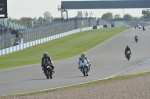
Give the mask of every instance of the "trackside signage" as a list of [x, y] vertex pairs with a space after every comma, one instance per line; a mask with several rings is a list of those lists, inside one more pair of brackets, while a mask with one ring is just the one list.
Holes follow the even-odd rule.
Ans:
[[0, 14], [5, 14], [6, 11], [5, 6], [6, 5], [0, 5]]
[[0, 0], [0, 18], [7, 18], [7, 0]]

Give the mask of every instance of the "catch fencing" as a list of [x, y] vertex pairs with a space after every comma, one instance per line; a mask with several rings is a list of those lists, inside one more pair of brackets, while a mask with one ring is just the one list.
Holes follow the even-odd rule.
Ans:
[[0, 36], [0, 49], [7, 48], [13, 45], [10, 43], [12, 42], [10, 38], [11, 38], [11, 33], [1, 33]]
[[[26, 48], [40, 44], [45, 42], [53, 40], [59, 38], [69, 35], [80, 32], [84, 31], [91, 30], [94, 28], [92, 27], [87, 27], [85, 28], [75, 29], [67, 32], [61, 33], [51, 36], [44, 38], [43, 38], [36, 40], [21, 44], [7, 48], [0, 50], [0, 56], [3, 55], [7, 54], [21, 50], [25, 49]], [[103, 25], [99, 26], [96, 27], [98, 28], [96, 29], [103, 28]]]
[[21, 30], [18, 32], [22, 34], [23, 41], [24, 43], [35, 40], [42, 38], [43, 38], [54, 35], [65, 32], [70, 31], [76, 29], [88, 27], [94, 26], [98, 23], [96, 23], [96, 19], [82, 19], [78, 20], [74, 20], [65, 22], [61, 22], [48, 25], [42, 25], [42, 24], [39, 26], [35, 28], [29, 29]]
[[[37, 27], [28, 29], [23, 29], [18, 31], [18, 35], [13, 35], [7, 31], [3, 32], [0, 32], [0, 55], [2, 55], [17, 51], [37, 44], [42, 44], [40, 43], [45, 42], [44, 40], [48, 41], [51, 40], [67, 35], [78, 32], [85, 30], [89, 30], [90, 29], [86, 27], [94, 28], [93, 27], [93, 26], [97, 26], [105, 24], [109, 24], [110, 23], [104, 20], [101, 20], [101, 18], [98, 22], [95, 18], [91, 18], [86, 19], [79, 19], [63, 22], [59, 22], [51, 24], [41, 24]], [[44, 39], [45, 38], [47, 39]]]
[[22, 29], [18, 30], [18, 34], [17, 38], [16, 35], [11, 35], [11, 34], [6, 28], [1, 30], [0, 33], [0, 47], [1, 51], [2, 49], [10, 47], [15, 46], [20, 43], [24, 43], [39, 39], [54, 35], [65, 32], [76, 29], [95, 26], [99, 25], [108, 24], [109, 24], [109, 22], [101, 19], [91, 18], [88, 18], [84, 19], [75, 19], [63, 22], [59, 22], [55, 23], [55, 22], [48, 24], [44, 23], [38, 24], [39, 25], [33, 28], [27, 29]]

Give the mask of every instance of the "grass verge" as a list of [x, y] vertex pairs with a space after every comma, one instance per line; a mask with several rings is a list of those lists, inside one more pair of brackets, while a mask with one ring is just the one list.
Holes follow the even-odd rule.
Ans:
[[97, 84], [101, 84], [111, 82], [122, 80], [129, 79], [136, 77], [138, 77], [148, 74], [150, 74], [150, 70], [149, 72], [140, 73], [136, 74], [126, 75], [127, 76], [122, 76], [111, 78], [101, 80], [93, 81], [81, 84], [68, 86], [59, 88], [45, 90], [41, 91], [29, 92], [21, 94], [10, 95], [4, 96], [0, 96], [0, 98], [4, 98], [15, 97], [25, 96], [30, 95], [42, 94], [43, 93], [55, 91], [62, 90], [66, 90], [72, 88], [79, 88], [92, 85]]
[[122, 32], [127, 29], [129, 29], [129, 27], [123, 27], [119, 28], [108, 28], [93, 30], [83, 32], [74, 34], [64, 37], [47, 42], [19, 51], [12, 53], [6, 55], [0, 56], [0, 69], [2, 69], [14, 67], [27, 65], [32, 64], [40, 63], [43, 52], [48, 52], [52, 59], [53, 60], [58, 60], [67, 58], [80, 54], [81, 52], [85, 52], [98, 45], [112, 37]]

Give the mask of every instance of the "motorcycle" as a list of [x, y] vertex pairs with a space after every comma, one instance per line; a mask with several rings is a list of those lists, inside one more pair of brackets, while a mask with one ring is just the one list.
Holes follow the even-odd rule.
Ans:
[[44, 65], [44, 69], [45, 75], [47, 78], [48, 80], [49, 78], [52, 79], [53, 73], [52, 66], [49, 66], [51, 65], [47, 62], [45, 62]]
[[139, 25], [139, 30], [141, 28]]
[[85, 77], [88, 76], [88, 67], [86, 66], [82, 66], [81, 69], [82, 72]]
[[126, 52], [126, 57], [128, 60], [129, 61], [131, 57], [131, 52], [129, 51]]
[[80, 67], [82, 74], [83, 72], [84, 77], [88, 76], [89, 68], [87, 66], [88, 64], [86, 60], [84, 59], [82, 62], [80, 59], [80, 65], [81, 69]]
[[138, 37], [136, 35], [135, 38], [136, 44], [138, 41]]
[[143, 25], [143, 31], [145, 31], [145, 27]]

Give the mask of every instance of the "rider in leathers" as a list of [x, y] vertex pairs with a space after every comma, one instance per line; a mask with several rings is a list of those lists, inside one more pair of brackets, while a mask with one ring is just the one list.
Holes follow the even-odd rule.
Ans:
[[44, 63], [47, 59], [48, 61], [50, 66], [52, 67], [54, 73], [54, 64], [53, 66], [52, 61], [50, 57], [49, 57], [47, 52], [44, 52], [43, 55], [41, 65], [42, 69], [44, 72], [45, 74]]
[[81, 69], [80, 62], [81, 61], [84, 59], [87, 61], [88, 65], [88, 69], [90, 70], [91, 63], [90, 65], [89, 62], [89, 61], [85, 55], [85, 53], [81, 53], [81, 56], [79, 58], [79, 63], [78, 61], [79, 69]]
[[145, 30], [145, 26], [143, 26], [143, 32]]
[[126, 56], [126, 52], [129, 51], [130, 51], [131, 54], [131, 51], [129, 47], [130, 46], [126, 46], [125, 53], [125, 58]]
[[138, 39], [138, 36], [135, 36], [134, 40], [135, 38], [135, 40]]

